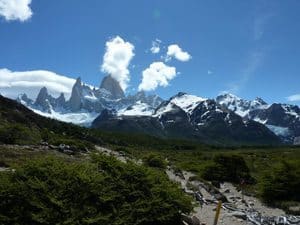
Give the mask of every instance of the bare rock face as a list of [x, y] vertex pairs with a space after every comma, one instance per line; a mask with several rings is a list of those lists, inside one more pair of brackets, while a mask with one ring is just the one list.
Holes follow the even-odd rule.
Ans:
[[[103, 105], [106, 103], [102, 101], [101, 95], [99, 95], [98, 90], [94, 89], [93, 89], [89, 86], [83, 83], [82, 82], [80, 76], [76, 81], [72, 89], [71, 97], [70, 98], [68, 102], [66, 102], [66, 103], [71, 111], [76, 112], [83, 110], [91, 112], [101, 112], [103, 109]], [[61, 96], [61, 100], [63, 100], [62, 98]]]
[[105, 77], [104, 77], [100, 86], [100, 88], [101, 88], [105, 89], [111, 93], [112, 98], [117, 99], [122, 98], [126, 97], [125, 96], [124, 92], [119, 84], [114, 78], [109, 75]]
[[82, 104], [81, 102], [82, 88], [82, 84], [80, 76], [76, 81], [72, 89], [72, 93], [69, 101], [70, 107], [72, 111], [76, 111], [80, 110]]
[[25, 95], [19, 96], [19, 102], [24, 101], [27, 105], [32, 106], [34, 106], [43, 111], [49, 113], [51, 113], [51, 109], [61, 108], [65, 107], [66, 101], [63, 93], [57, 98], [52, 97], [50, 93], [49, 95], [47, 88], [46, 87], [42, 87], [36, 99], [36, 100], [33, 105], [31, 100]]
[[45, 99], [47, 99], [49, 95], [46, 87], [45, 87], [41, 88], [41, 89], [36, 99], [35, 104], [43, 105], [42, 104], [44, 103]]
[[34, 101], [29, 98], [28, 97], [25, 93], [24, 94], [20, 94], [16, 100], [20, 103], [25, 104], [28, 106], [32, 106], [34, 102]]
[[55, 101], [53, 97], [52, 96], [48, 94], [48, 91], [46, 87], [42, 87], [38, 95], [34, 104], [42, 109], [42, 110], [50, 113], [51, 111], [51, 103], [53, 103]]
[[66, 103], [65, 97], [63, 92], [62, 94], [61, 92], [60, 96], [56, 99], [56, 106], [59, 107], [64, 107]]

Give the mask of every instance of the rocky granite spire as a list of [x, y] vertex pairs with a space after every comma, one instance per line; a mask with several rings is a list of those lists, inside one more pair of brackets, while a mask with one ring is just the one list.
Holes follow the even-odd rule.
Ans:
[[105, 89], [111, 93], [112, 97], [112, 98], [116, 99], [125, 97], [125, 96], [124, 92], [119, 84], [112, 76], [108, 75], [109, 76], [104, 77], [100, 86], [100, 88], [101, 88]]
[[63, 108], [65, 106], [66, 102], [64, 94], [65, 93], [61, 93], [59, 97], [55, 99], [56, 101], [56, 105], [55, 103], [56, 107], [59, 107]]
[[44, 111], [49, 112], [51, 111], [51, 104], [54, 100], [54, 99], [50, 94], [49, 96], [48, 91], [46, 87], [42, 87], [38, 95], [34, 104], [35, 105], [39, 107]]
[[34, 102], [29, 98], [28, 97], [25, 93], [24, 94], [20, 94], [17, 98], [16, 100], [20, 103], [21, 103], [27, 106], [32, 106]]
[[83, 88], [82, 84], [81, 79], [82, 78], [78, 77], [72, 89], [71, 97], [70, 98], [69, 102], [71, 110], [74, 111], [80, 110], [81, 106], [82, 86]]

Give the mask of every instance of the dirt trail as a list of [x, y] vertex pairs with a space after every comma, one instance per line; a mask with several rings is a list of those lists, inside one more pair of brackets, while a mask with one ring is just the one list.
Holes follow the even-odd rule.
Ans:
[[212, 191], [208, 192], [208, 185], [205, 184], [199, 181], [190, 181], [188, 180], [195, 175], [186, 171], [180, 172], [176, 172], [168, 167], [167, 174], [170, 179], [181, 184], [182, 189], [187, 193], [193, 195], [198, 203], [199, 206], [194, 209], [193, 217], [195, 216], [204, 224], [208, 225], [213, 224], [216, 211], [217, 201], [216, 197], [221, 195], [225, 196], [228, 201], [227, 203], [223, 203], [219, 219], [218, 224], [229, 225], [296, 225], [300, 225], [300, 216], [287, 216], [283, 210], [266, 206], [257, 198], [250, 196], [242, 196], [242, 193], [235, 188], [231, 183], [225, 183], [217, 190], [219, 194], [212, 194]]

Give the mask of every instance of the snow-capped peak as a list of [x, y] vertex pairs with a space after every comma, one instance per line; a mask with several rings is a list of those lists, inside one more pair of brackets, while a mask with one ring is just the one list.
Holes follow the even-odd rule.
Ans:
[[170, 102], [176, 105], [186, 112], [189, 113], [191, 113], [198, 104], [203, 101], [207, 100], [206, 98], [202, 98], [197, 96], [184, 93], [181, 92], [179, 93], [170, 99]]
[[245, 100], [235, 95], [228, 93], [227, 93], [217, 96], [216, 100], [220, 105], [224, 106], [230, 110], [235, 112], [237, 114], [242, 117], [245, 117], [250, 114], [248, 113], [253, 110], [263, 108], [267, 108], [269, 105], [264, 101], [260, 98], [256, 98], [256, 99], [252, 101], [248, 100]]
[[175, 109], [173, 108], [179, 107], [174, 104], [175, 103], [169, 102], [163, 102], [160, 106], [159, 105], [157, 109], [156, 107], [155, 113], [152, 115], [155, 117], [159, 117], [165, 113], [169, 112], [173, 110]]
[[227, 93], [217, 96], [216, 100], [219, 104], [227, 106], [231, 105], [235, 105], [240, 102], [243, 101], [242, 99], [235, 95], [228, 93]]
[[140, 102], [142, 101], [137, 101], [135, 104], [126, 108], [119, 110], [117, 114], [119, 116], [123, 116], [121, 115], [128, 116], [149, 116], [153, 114], [154, 110], [151, 106], [146, 103]]

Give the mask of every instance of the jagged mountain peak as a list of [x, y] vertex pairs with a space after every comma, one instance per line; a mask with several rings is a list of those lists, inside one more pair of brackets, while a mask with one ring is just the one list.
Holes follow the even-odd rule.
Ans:
[[261, 97], [256, 97], [254, 101], [255, 101], [261, 104], [262, 105], [267, 105], [268, 103], [264, 101]]
[[41, 88], [40, 93], [47, 93], [48, 95], [48, 90], [45, 86]]
[[185, 92], [178, 92], [178, 93], [171, 97], [170, 99], [183, 96], [183, 95], [187, 95], [187, 93]]
[[33, 100], [28, 97], [27, 94], [23, 93], [24, 94], [19, 94], [16, 100], [20, 103], [27, 106], [32, 106], [34, 102], [33, 101]]
[[216, 97], [216, 102], [226, 108], [234, 112], [242, 117], [246, 119], [248, 119], [249, 115], [249, 112], [255, 110], [268, 107], [268, 105], [265, 101], [258, 97], [254, 100], [246, 100], [239, 97], [233, 94], [227, 93], [220, 95]]
[[73, 85], [76, 86], [81, 86], [82, 84], [81, 76], [80, 78], [79, 76], [76, 80], [75, 84]]
[[80, 110], [81, 104], [82, 88], [82, 84], [81, 79], [82, 78], [78, 77], [72, 89], [71, 98], [70, 96], [69, 104], [72, 111], [75, 111]]
[[223, 105], [236, 104], [249, 106], [252, 105], [252, 106], [257, 105], [255, 106], [262, 105], [267, 105], [267, 104], [261, 97], [257, 97], [253, 100], [247, 100], [240, 97], [231, 93], [224, 93], [222, 94], [221, 94], [216, 97], [216, 101], [220, 104]]
[[216, 97], [216, 101], [220, 104], [226, 104], [238, 102], [242, 100], [241, 98], [233, 94], [229, 93], [224, 93], [222, 94], [221, 94]]
[[124, 98], [125, 96], [124, 92], [120, 85], [118, 81], [114, 79], [111, 75], [107, 75], [109, 76], [105, 76], [102, 81], [100, 87], [101, 88], [105, 89], [111, 93], [112, 97], [113, 98], [115, 99]]
[[42, 87], [40, 90], [38, 95], [34, 103], [34, 105], [35, 105], [41, 109], [46, 112], [51, 113], [51, 105], [54, 104], [55, 100], [51, 95], [50, 96], [46, 87]]
[[37, 104], [39, 104], [45, 101], [49, 96], [48, 91], [46, 87], [42, 87], [40, 90], [35, 102]]
[[188, 94], [184, 92], [180, 92], [170, 98], [169, 102], [176, 105], [188, 113], [191, 113], [193, 110], [199, 103], [204, 101], [208, 99], [200, 97], [199, 97], [195, 95]]
[[56, 106], [59, 107], [63, 107], [65, 105], [66, 101], [64, 94], [65, 93], [61, 93], [60, 95], [56, 100]]
[[65, 96], [63, 92], [62, 92], [58, 98], [64, 98], [65, 100]]

